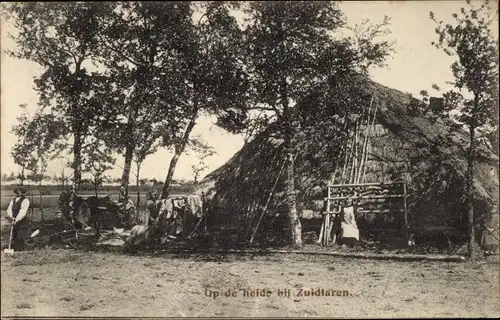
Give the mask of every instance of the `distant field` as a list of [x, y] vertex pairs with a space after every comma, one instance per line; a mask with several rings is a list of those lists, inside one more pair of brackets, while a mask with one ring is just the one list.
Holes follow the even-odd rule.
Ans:
[[[42, 194], [49, 195], [59, 195], [63, 189], [63, 185], [43, 185], [41, 188]], [[183, 185], [177, 185], [170, 188], [172, 194], [177, 194], [181, 193], [183, 194], [191, 192], [194, 190], [194, 185], [190, 184], [185, 184]], [[8, 196], [10, 197], [17, 185], [16, 183], [0, 185], [0, 193], [2, 197]], [[97, 189], [99, 194], [118, 194], [120, 186], [102, 186]], [[92, 185], [82, 184], [80, 187], [80, 194], [94, 194], [94, 188]], [[139, 190], [141, 194], [154, 189], [161, 191], [164, 185], [157, 185], [155, 186], [139, 186]], [[26, 185], [32, 190], [34, 195], [39, 195], [39, 187], [32, 185]], [[129, 185], [129, 194], [135, 194], [137, 189], [136, 185]]]
[[[58, 195], [44, 195], [40, 201], [40, 196], [35, 194], [33, 197], [32, 207], [35, 208], [35, 216], [37, 215], [40, 207], [40, 202], [41, 202], [43, 206], [48, 212], [57, 210], [58, 206]], [[0, 207], [3, 212], [7, 209], [9, 203], [13, 197], [13, 194], [7, 194], [3, 193], [0, 202]], [[140, 197], [141, 197], [139, 206], [139, 210], [143, 210], [146, 202], [145, 195], [146, 197], [146, 192], [141, 192]], [[118, 194], [116, 193], [112, 194], [108, 193], [102, 193], [98, 195], [100, 196], [111, 195], [111, 199], [118, 200]], [[129, 196], [135, 204], [137, 200], [137, 196], [135, 192]], [[84, 198], [96, 195], [93, 193], [81, 193], [80, 195]], [[172, 196], [178, 196], [186, 194], [186, 193], [177, 192], [169, 194]]]

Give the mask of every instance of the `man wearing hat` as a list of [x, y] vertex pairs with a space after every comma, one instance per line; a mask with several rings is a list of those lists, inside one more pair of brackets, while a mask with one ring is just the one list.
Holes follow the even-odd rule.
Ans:
[[27, 189], [22, 186], [18, 186], [13, 192], [17, 195], [14, 199], [10, 201], [7, 211], [8, 216], [12, 219], [13, 228], [12, 241], [13, 241], [12, 246], [14, 250], [19, 251], [24, 250], [24, 244], [27, 232], [28, 227], [28, 223], [27, 214], [30, 204], [29, 199], [25, 197], [26, 192], [27, 194]]

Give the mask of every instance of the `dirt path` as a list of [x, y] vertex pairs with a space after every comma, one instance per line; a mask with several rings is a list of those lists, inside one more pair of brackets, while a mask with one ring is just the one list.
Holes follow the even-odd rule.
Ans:
[[[500, 316], [498, 264], [488, 263], [449, 263], [425, 262], [415, 263], [282, 255], [251, 257], [196, 256], [186, 257], [169, 255], [160, 257], [128, 256], [112, 253], [79, 252], [71, 250], [41, 250], [7, 256], [2, 252], [1, 273], [1, 314], [16, 316], [164, 316], [276, 317], [280, 316], [367, 317], [403, 317]], [[348, 291], [348, 296], [295, 296], [300, 289], [318, 288]], [[245, 297], [240, 289], [267, 289], [272, 292], [269, 297]], [[278, 297], [278, 289], [291, 289], [291, 297]], [[236, 297], [223, 297], [228, 288], [236, 290]], [[222, 294], [217, 298], [206, 296], [218, 291]]]

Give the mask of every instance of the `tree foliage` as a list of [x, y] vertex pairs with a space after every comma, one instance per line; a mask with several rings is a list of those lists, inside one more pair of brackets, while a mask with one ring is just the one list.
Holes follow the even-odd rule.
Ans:
[[206, 159], [217, 154], [217, 152], [200, 137], [195, 137], [191, 139], [190, 146], [190, 150], [194, 152], [196, 156], [198, 162], [191, 166], [193, 173], [193, 180], [195, 184], [199, 181], [200, 174], [208, 168], [208, 166], [205, 162]]
[[453, 89], [443, 94], [444, 100], [442, 107], [434, 111], [440, 114], [451, 115], [459, 122], [468, 128], [470, 139], [467, 151], [468, 166], [467, 175], [467, 195], [469, 238], [469, 255], [474, 259], [474, 209], [473, 205], [474, 163], [477, 156], [477, 147], [478, 133], [484, 137], [485, 133], [498, 130], [498, 40], [493, 35], [491, 29], [498, 11], [492, 16], [494, 12], [487, 1], [477, 8], [467, 0], [467, 7], [462, 7], [459, 13], [452, 13], [453, 22], [446, 24], [436, 19], [435, 15], [431, 12], [430, 17], [437, 25], [435, 31], [438, 36], [438, 41], [432, 43], [436, 48], [441, 49], [448, 55], [456, 58], [451, 67], [454, 76]]
[[132, 160], [135, 154], [140, 164], [148, 154], [152, 153], [165, 127], [175, 131], [179, 126], [179, 122], [184, 118], [183, 109], [175, 104], [177, 95], [175, 89], [180, 78], [173, 76], [176, 63], [172, 50], [180, 40], [190, 17], [191, 11], [188, 3], [168, 2], [126, 2], [111, 4], [111, 14], [102, 17], [103, 32], [99, 34], [102, 53], [101, 62], [106, 67], [106, 74], [111, 84], [111, 92], [107, 93], [113, 98], [108, 100], [108, 118], [113, 119], [110, 130], [106, 128], [98, 133], [108, 146], [124, 155], [125, 164], [121, 182], [127, 192]]
[[[14, 126], [12, 131], [18, 138], [11, 153], [13, 157], [14, 163], [20, 166], [22, 171], [20, 175], [21, 184], [26, 177], [33, 181], [40, 181], [43, 179], [49, 159], [57, 155], [59, 138], [67, 134], [68, 130], [63, 121], [52, 115], [43, 113], [39, 109], [34, 115], [30, 116], [23, 112], [18, 118], [18, 124]], [[21, 108], [26, 108], [26, 105], [21, 105]]]
[[104, 181], [105, 177], [105, 172], [110, 169], [112, 169], [115, 162], [111, 149], [106, 146], [103, 141], [98, 140], [93, 138], [86, 147], [82, 150], [83, 160], [83, 171], [89, 173], [92, 177], [92, 181], [96, 195], [98, 197], [97, 190], [98, 186], [102, 185]]
[[174, 53], [176, 61], [176, 67], [172, 76], [181, 79], [177, 88], [176, 105], [181, 106], [187, 116], [183, 119], [181, 128], [173, 127], [167, 128], [163, 136], [163, 145], [173, 149], [174, 155], [171, 161], [162, 192], [162, 198], [167, 198], [177, 161], [189, 143], [191, 133], [199, 117], [203, 115], [211, 114], [217, 116], [217, 123], [222, 126], [233, 118], [237, 118], [241, 113], [239, 108], [246, 103], [245, 96], [245, 81], [241, 56], [241, 34], [237, 21], [230, 13], [233, 4], [226, 2], [207, 2], [197, 3], [193, 2], [189, 4], [199, 15], [193, 16], [182, 37], [177, 43]]
[[[448, 55], [456, 58], [451, 67], [454, 76], [453, 89], [442, 94], [445, 100], [441, 110], [434, 110], [449, 115], [450, 111], [455, 111], [455, 119], [464, 124], [476, 128], [484, 126], [495, 128], [498, 124], [498, 39], [495, 39], [492, 33], [492, 25], [495, 21], [493, 11], [487, 1], [477, 9], [467, 0], [468, 8], [461, 8], [460, 13], [452, 13], [454, 22], [446, 24], [437, 20], [431, 11], [430, 15], [431, 19], [436, 22], [437, 26], [435, 30], [439, 39], [431, 44], [437, 48], [441, 49]], [[434, 89], [440, 89], [434, 85]]]
[[77, 191], [81, 176], [81, 149], [90, 127], [94, 125], [102, 109], [100, 99], [103, 91], [109, 91], [105, 87], [106, 81], [96, 72], [90, 71], [88, 62], [98, 55], [98, 40], [96, 36], [100, 31], [98, 20], [99, 16], [106, 13], [106, 5], [99, 3], [76, 2], [63, 4], [41, 3], [19, 3], [7, 4], [3, 12], [8, 20], [17, 28], [17, 34], [8, 35], [15, 41], [17, 48], [6, 52], [13, 57], [30, 60], [40, 65], [43, 69], [42, 76], [35, 78], [35, 89], [39, 96], [39, 105], [53, 113], [63, 115], [65, 122], [69, 125], [73, 140], [73, 165], [74, 171], [73, 178]]

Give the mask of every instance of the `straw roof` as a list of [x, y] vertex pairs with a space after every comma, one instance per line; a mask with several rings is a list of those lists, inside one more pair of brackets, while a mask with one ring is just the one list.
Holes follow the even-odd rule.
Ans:
[[[469, 136], [462, 130], [453, 130], [445, 120], [434, 122], [411, 108], [418, 101], [407, 94], [376, 83], [360, 75], [355, 82], [356, 89], [369, 98], [373, 96], [378, 108], [376, 133], [370, 140], [366, 182], [378, 182], [400, 180], [405, 164], [410, 175], [409, 189], [411, 193], [409, 204], [412, 225], [447, 225], [460, 226], [463, 220], [465, 197], [465, 179], [467, 166], [466, 151]], [[198, 191], [203, 191], [209, 200], [208, 211], [212, 214], [213, 222], [238, 229], [253, 223], [264, 206], [281, 170], [285, 156], [283, 141], [274, 135], [276, 124], [272, 124], [239, 151], [225, 164], [211, 173], [200, 183]], [[298, 136], [298, 142], [308, 146], [298, 153], [295, 163], [295, 171], [299, 213], [303, 219], [319, 218], [323, 209], [324, 191], [335, 171], [336, 163], [343, 140], [328, 139], [311, 141], [307, 135]], [[475, 168], [475, 178], [474, 185], [477, 211], [486, 212], [490, 203], [498, 203], [498, 157], [486, 145], [481, 145]], [[270, 213], [286, 211], [285, 200], [285, 173], [279, 179], [269, 209]]]

